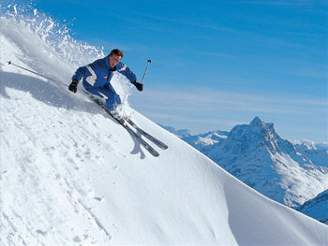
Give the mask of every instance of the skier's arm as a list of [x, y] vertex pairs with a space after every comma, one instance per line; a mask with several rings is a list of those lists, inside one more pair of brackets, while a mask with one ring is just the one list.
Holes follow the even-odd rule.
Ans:
[[83, 78], [86, 76], [87, 70], [86, 66], [81, 66], [83, 67], [79, 67], [76, 71], [72, 77], [72, 81], [76, 81], [78, 82]]
[[103, 60], [104, 59], [99, 59], [85, 66], [82, 66], [77, 69], [72, 78], [72, 81], [77, 81], [77, 82], [81, 81], [82, 78], [85, 78], [93, 75], [90, 69], [92, 70], [96, 70], [100, 67], [102, 66]]
[[84, 66], [80, 67], [76, 70], [76, 71], [72, 77], [72, 80], [68, 87], [68, 89], [74, 93], [78, 92], [77, 91], [77, 87], [80, 80], [84, 77], [85, 77], [86, 72], [87, 68]]
[[141, 91], [143, 90], [143, 84], [142, 84], [138, 82], [137, 81], [136, 75], [128, 68], [130, 67], [128, 67], [122, 63], [120, 63], [119, 66], [118, 72], [119, 72], [127, 77], [132, 84], [135, 85], [138, 90]]
[[127, 77], [130, 81], [132, 83], [136, 82], [137, 79], [135, 74], [125, 65], [121, 63], [119, 67], [121, 68], [118, 69], [118, 73], [119, 72]]
[[[73, 76], [72, 77], [72, 81], [68, 88], [69, 88], [69, 90], [75, 93], [77, 90], [77, 86], [81, 79], [91, 76], [93, 76], [90, 71], [90, 67], [99, 66], [99, 64], [100, 60], [97, 60], [92, 63], [88, 65], [79, 67], [75, 72]], [[95, 79], [97, 78], [92, 78]]]

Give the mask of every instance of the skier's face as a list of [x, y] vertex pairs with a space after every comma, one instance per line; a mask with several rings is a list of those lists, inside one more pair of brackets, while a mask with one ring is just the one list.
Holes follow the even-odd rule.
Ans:
[[114, 67], [121, 61], [122, 57], [114, 54], [110, 55], [112, 56], [109, 56], [109, 63], [111, 67]]

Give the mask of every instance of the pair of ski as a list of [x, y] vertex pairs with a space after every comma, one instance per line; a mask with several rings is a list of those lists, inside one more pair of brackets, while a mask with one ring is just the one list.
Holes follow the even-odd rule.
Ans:
[[103, 101], [97, 98], [90, 95], [88, 95], [93, 101], [104, 109], [115, 121], [121, 125], [133, 136], [137, 139], [140, 143], [149, 153], [155, 157], [159, 157], [159, 152], [152, 147], [149, 143], [145, 141], [142, 137], [143, 136], [160, 148], [164, 150], [168, 148], [168, 146], [164, 143], [153, 136], [142, 129], [129, 118], [123, 119], [114, 116], [106, 107]]

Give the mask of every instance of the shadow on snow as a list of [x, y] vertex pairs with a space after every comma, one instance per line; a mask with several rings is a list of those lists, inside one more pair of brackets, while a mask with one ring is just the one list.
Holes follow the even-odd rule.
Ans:
[[[21, 91], [30, 93], [32, 97], [42, 102], [43, 103], [56, 108], [63, 108], [69, 110], [79, 111], [83, 112], [87, 112], [94, 115], [102, 113], [105, 117], [109, 118], [118, 125], [116, 121], [110, 118], [107, 113], [101, 109], [93, 102], [86, 100], [81, 100], [80, 98], [76, 97], [69, 91], [65, 91], [58, 85], [50, 81], [46, 81], [33, 77], [21, 74], [14, 73], [8, 72], [0, 71], [0, 96], [6, 99], [11, 99], [5, 88], [10, 88], [15, 89]], [[145, 155], [138, 140], [134, 136], [130, 134], [134, 141], [134, 145], [133, 150], [129, 153], [136, 154], [140, 153], [140, 157], [141, 159], [145, 158]]]

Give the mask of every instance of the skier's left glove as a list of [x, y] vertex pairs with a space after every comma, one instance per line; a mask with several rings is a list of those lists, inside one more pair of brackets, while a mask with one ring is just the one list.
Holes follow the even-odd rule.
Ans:
[[134, 84], [136, 88], [140, 91], [143, 91], [143, 84], [136, 81], [132, 82], [132, 84]]

